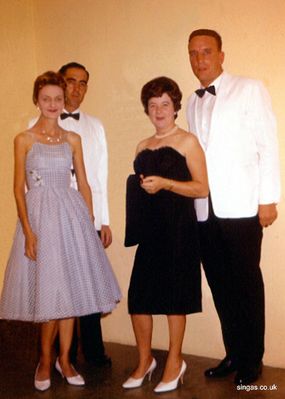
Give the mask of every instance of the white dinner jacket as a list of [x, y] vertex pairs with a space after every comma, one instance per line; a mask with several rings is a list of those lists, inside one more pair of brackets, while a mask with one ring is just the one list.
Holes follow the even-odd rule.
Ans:
[[[218, 89], [211, 119], [207, 149], [204, 145], [207, 165], [211, 197], [215, 216], [222, 218], [232, 218], [251, 217], [257, 214], [259, 204], [277, 203], [280, 198], [280, 177], [279, 160], [275, 118], [272, 111], [270, 98], [268, 92], [260, 81], [237, 76], [230, 75], [224, 72]], [[187, 117], [189, 128], [199, 139], [203, 148], [197, 121], [197, 106], [198, 96], [194, 92], [188, 100], [187, 109]], [[196, 199], [195, 204], [198, 220], [205, 221], [208, 217], [208, 199]]]

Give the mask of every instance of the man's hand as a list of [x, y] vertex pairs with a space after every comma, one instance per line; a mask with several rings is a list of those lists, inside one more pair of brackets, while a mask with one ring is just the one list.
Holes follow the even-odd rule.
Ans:
[[111, 245], [112, 241], [112, 233], [110, 227], [107, 225], [102, 225], [101, 228], [100, 234], [102, 245], [103, 243], [104, 248], [108, 248]]
[[276, 220], [278, 215], [277, 210], [276, 204], [261, 204], [263, 205], [259, 205], [258, 214], [260, 223], [262, 227], [267, 227], [270, 225]]

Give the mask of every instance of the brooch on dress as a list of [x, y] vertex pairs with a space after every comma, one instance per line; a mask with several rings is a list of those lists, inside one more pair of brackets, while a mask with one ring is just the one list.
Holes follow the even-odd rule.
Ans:
[[43, 186], [44, 184], [42, 177], [40, 176], [36, 170], [32, 170], [29, 172], [32, 176], [32, 179], [35, 180], [34, 186], [39, 187], [39, 186]]

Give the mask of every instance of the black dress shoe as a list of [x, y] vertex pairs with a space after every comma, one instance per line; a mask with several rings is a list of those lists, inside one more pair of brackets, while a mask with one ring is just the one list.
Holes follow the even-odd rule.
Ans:
[[86, 362], [93, 366], [98, 367], [110, 367], [112, 366], [112, 362], [111, 358], [106, 355], [101, 356], [96, 358], [86, 358]]
[[225, 357], [219, 364], [218, 366], [213, 368], [207, 369], [204, 373], [206, 377], [211, 378], [221, 378], [225, 377], [234, 372], [238, 369], [237, 368], [233, 361], [229, 358]]
[[234, 380], [235, 384], [238, 385], [247, 385], [257, 380], [261, 374], [263, 365], [261, 361], [257, 366], [253, 367], [246, 367], [238, 371]]

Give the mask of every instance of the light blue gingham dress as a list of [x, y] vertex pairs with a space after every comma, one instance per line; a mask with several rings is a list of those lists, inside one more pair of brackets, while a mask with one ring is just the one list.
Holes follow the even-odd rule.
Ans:
[[99, 312], [106, 313], [112, 311], [121, 297], [120, 289], [102, 245], [91, 219], [85, 202], [81, 194], [70, 186], [70, 170], [72, 162], [72, 153], [70, 145], [66, 142], [59, 144], [46, 144], [35, 142], [27, 155], [26, 164], [26, 174], [28, 189], [26, 200], [29, 220], [33, 231], [37, 237], [37, 258], [34, 262], [24, 255], [25, 240], [19, 220], [17, 224], [15, 236], [6, 270], [0, 305], [0, 318], [7, 319], [39, 322], [85, 315]]

